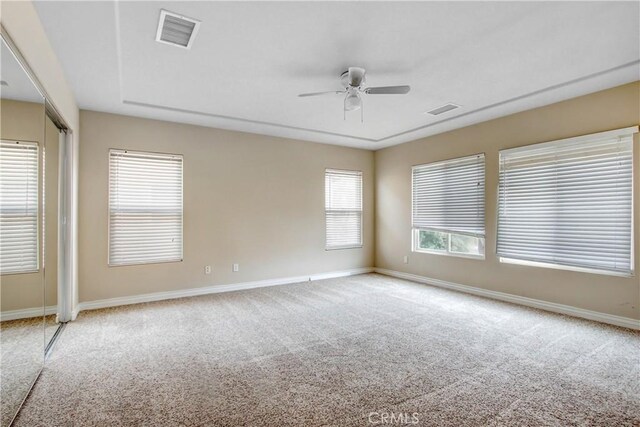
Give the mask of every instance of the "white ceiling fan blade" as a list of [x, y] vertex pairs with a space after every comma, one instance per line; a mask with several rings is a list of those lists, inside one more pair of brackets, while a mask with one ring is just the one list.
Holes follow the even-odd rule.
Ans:
[[307, 93], [299, 94], [298, 97], [307, 97], [324, 95], [335, 94], [344, 94], [347, 92], [345, 91], [324, 91], [326, 92], [321, 92]]
[[349, 85], [353, 87], [359, 87], [364, 83], [365, 73], [366, 72], [364, 68], [356, 67], [348, 67], [349, 81]]
[[364, 92], [368, 94], [407, 94], [410, 90], [410, 86], [406, 85], [401, 86], [392, 86], [376, 87], [372, 87], [364, 89]]

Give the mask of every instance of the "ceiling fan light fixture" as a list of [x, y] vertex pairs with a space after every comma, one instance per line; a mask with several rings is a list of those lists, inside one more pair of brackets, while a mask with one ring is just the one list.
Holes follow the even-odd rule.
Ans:
[[361, 99], [358, 93], [354, 91], [350, 91], [346, 96], [344, 102], [344, 107], [346, 111], [353, 111], [357, 110], [361, 108]]

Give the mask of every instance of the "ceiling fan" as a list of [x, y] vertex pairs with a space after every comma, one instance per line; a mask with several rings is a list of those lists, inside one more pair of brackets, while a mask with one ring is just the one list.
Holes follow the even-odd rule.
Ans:
[[349, 67], [347, 71], [343, 72], [340, 78], [344, 90], [336, 91], [331, 91], [308, 93], [299, 94], [298, 97], [308, 97], [324, 95], [345, 95], [344, 102], [344, 117], [346, 120], [346, 112], [361, 109], [361, 123], [363, 120], [363, 106], [361, 94], [373, 95], [382, 94], [407, 94], [410, 90], [410, 86], [406, 85], [398, 86], [366, 87], [364, 86], [366, 79], [366, 69], [359, 67]]

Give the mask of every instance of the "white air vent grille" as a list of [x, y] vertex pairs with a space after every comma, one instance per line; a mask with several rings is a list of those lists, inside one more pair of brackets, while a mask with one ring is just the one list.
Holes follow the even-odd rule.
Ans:
[[460, 106], [452, 103], [448, 103], [444, 105], [433, 109], [429, 111], [427, 111], [427, 114], [433, 115], [435, 116], [460, 108]]
[[156, 41], [183, 48], [190, 49], [199, 28], [200, 22], [194, 19], [185, 17], [165, 10], [161, 10], [160, 18], [156, 36]]

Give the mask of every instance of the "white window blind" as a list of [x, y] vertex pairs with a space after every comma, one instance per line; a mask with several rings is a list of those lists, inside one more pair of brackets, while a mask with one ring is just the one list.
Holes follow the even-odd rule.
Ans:
[[109, 211], [109, 265], [122, 265], [178, 261], [182, 260], [183, 187], [182, 183], [183, 167], [183, 157], [178, 155], [147, 153], [119, 150], [110, 150]]
[[325, 173], [325, 202], [326, 224], [326, 249], [332, 249], [362, 247], [362, 172], [328, 169]]
[[1, 140], [0, 145], [0, 274], [6, 274], [25, 273], [38, 271], [38, 164], [38, 144], [34, 142], [21, 142]]
[[412, 167], [412, 226], [414, 230], [429, 230], [473, 236], [483, 238], [485, 234], [485, 158], [483, 153], [471, 156], [416, 166]]
[[572, 267], [602, 270], [626, 274], [632, 272], [632, 156], [633, 134], [638, 128], [631, 128], [500, 151], [499, 214], [497, 253], [503, 258]]

